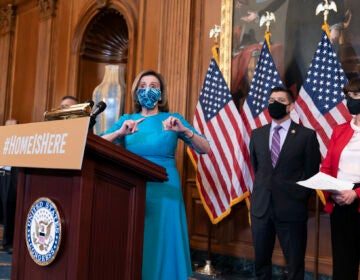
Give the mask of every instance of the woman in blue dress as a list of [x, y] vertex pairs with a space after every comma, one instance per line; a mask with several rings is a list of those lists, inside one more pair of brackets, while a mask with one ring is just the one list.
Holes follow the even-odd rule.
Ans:
[[150, 280], [173, 279], [186, 280], [192, 273], [186, 216], [179, 175], [176, 167], [175, 152], [179, 138], [200, 153], [207, 153], [210, 148], [208, 141], [201, 135], [178, 113], [169, 113], [167, 94], [164, 81], [160, 74], [151, 70], [147, 70], [140, 73], [134, 80], [131, 93], [134, 113], [123, 115], [102, 137], [113, 142], [122, 142], [126, 149], [166, 168], [169, 180], [165, 182], [147, 182], [142, 271], [142, 279]]

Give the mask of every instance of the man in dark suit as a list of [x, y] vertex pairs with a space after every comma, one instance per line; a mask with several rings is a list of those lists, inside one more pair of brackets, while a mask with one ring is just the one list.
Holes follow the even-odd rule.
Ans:
[[252, 234], [255, 251], [255, 269], [258, 279], [271, 279], [272, 267], [272, 256], [276, 235], [277, 235], [287, 263], [288, 273], [288, 279], [304, 279], [304, 262], [307, 239], [307, 230], [308, 202], [311, 190], [296, 184], [297, 181], [307, 179], [318, 172], [321, 159], [318, 142], [315, 131], [304, 127], [297, 124], [290, 119], [290, 112], [294, 106], [294, 97], [291, 91], [287, 89], [276, 87], [271, 90], [268, 109], [273, 122], [262, 127], [253, 130], [250, 142], [250, 154], [255, 176], [250, 208], [252, 227]]

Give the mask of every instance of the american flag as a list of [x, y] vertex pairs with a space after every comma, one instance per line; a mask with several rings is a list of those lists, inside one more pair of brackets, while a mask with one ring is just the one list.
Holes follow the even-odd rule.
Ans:
[[304, 126], [312, 128], [317, 132], [320, 145], [320, 150], [323, 157], [325, 157], [327, 150], [333, 127], [338, 124], [343, 123], [351, 119], [351, 116], [348, 111], [344, 102], [344, 98], [342, 89], [347, 82], [347, 79], [331, 43], [325, 32], [323, 32], [321, 41], [318, 45], [313, 58], [304, 83], [301, 88], [299, 95], [295, 104], [295, 108], [298, 113], [300, 120]]
[[239, 145], [241, 134], [239, 123], [239, 113], [233, 101], [228, 87], [215, 60], [211, 59], [196, 108], [194, 119], [194, 127], [206, 137], [210, 143], [211, 151], [207, 154], [200, 155], [188, 148], [188, 152], [196, 169], [196, 180], [198, 190], [205, 209], [214, 225], [229, 214], [233, 205], [247, 197], [249, 193], [245, 183], [247, 177], [250, 177], [250, 169]]
[[[242, 109], [240, 113], [241, 121], [239, 122], [240, 126], [240, 139], [239, 143], [245, 159], [245, 163], [250, 170], [251, 165], [249, 153], [249, 144], [252, 130], [271, 122], [271, 118], [267, 110], [269, 97], [271, 89], [276, 86], [283, 86], [280, 76], [266, 42], [265, 40], [255, 69], [254, 76], [251, 83], [249, 94], [245, 101]], [[252, 176], [248, 176], [244, 177], [246, 187], [252, 191], [253, 177], [253, 173]]]

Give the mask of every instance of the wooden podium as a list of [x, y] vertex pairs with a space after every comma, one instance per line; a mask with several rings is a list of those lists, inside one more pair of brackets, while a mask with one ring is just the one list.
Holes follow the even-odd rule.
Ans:
[[[13, 258], [11, 279], [77, 279], [141, 279], [142, 249], [143, 240], [146, 181], [162, 181], [167, 180], [165, 169], [125, 150], [95, 135], [88, 134], [83, 161], [81, 170], [48, 169], [36, 168], [21, 168], [19, 173]], [[54, 261], [47, 266], [41, 266], [35, 263], [28, 252], [25, 236], [26, 221], [29, 209], [39, 197], [46, 197], [55, 202], [62, 218], [62, 235], [60, 247]]]

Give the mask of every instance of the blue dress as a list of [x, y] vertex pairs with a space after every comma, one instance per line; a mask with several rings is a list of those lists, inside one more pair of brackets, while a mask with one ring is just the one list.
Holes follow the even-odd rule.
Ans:
[[[175, 156], [175, 151], [177, 146], [178, 138], [184, 140], [187, 144], [191, 146], [191, 142], [181, 133], [165, 130], [163, 129], [162, 122], [170, 116], [180, 119], [184, 126], [198, 134], [190, 124], [180, 115], [176, 113], [161, 112], [156, 115], [145, 117], [144, 121], [139, 123], [137, 132], [125, 136], [123, 144], [126, 149], [155, 163], [162, 166], [166, 169], [169, 180], [165, 182], [148, 182], [146, 186], [146, 203], [142, 271], [142, 280], [152, 280], [171, 279], [186, 280], [192, 273], [186, 215], [179, 175], [176, 167]], [[119, 129], [122, 125], [124, 121], [129, 119], [136, 120], [144, 117], [140, 113], [123, 115], [105, 134], [113, 132]]]

